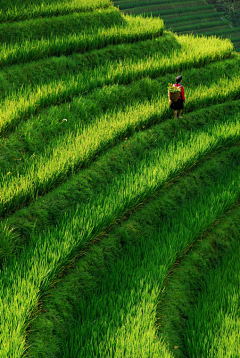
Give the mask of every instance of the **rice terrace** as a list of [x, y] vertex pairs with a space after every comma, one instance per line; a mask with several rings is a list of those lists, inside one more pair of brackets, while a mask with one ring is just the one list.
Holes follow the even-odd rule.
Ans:
[[[0, 358], [240, 358], [240, 352], [240, 80], [240, 9], [238, 1], [220, 0], [118, 0], [0, 0], [0, 93], [1, 97], [0, 116], [0, 215], [0, 257], [1, 263], [0, 286]], [[182, 113], [176, 106], [180, 103], [183, 108]], [[175, 100], [171, 95], [180, 91]]]

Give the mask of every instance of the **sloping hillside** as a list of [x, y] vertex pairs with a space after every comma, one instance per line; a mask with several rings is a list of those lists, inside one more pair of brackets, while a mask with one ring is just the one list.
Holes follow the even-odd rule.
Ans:
[[[240, 57], [229, 40], [191, 35], [178, 35], [164, 30], [163, 19], [124, 15], [109, 0], [65, 1], [0, 1], [0, 38], [2, 49], [0, 56], [0, 91], [1, 95], [0, 118], [0, 211], [1, 215], [0, 236], [1, 273], [0, 278], [0, 301], [1, 313], [0, 358], [41, 357], [178, 357], [191, 351], [190, 341], [195, 342], [189, 331], [184, 342], [181, 332], [188, 332], [188, 317], [181, 314], [181, 330], [177, 328], [180, 339], [175, 340], [176, 327], [168, 329], [170, 323], [164, 320], [164, 293], [168, 291], [168, 277], [173, 267], [199, 240], [204, 241], [210, 231], [231, 215], [239, 200], [240, 158], [239, 150], [240, 134], [240, 85], [239, 81]], [[169, 106], [167, 87], [182, 73], [186, 97], [183, 118], [175, 120]], [[235, 245], [228, 230], [232, 220], [226, 222], [221, 255], [217, 255], [214, 265]], [[213, 241], [209, 255], [209, 263], [221, 241]], [[172, 302], [177, 308], [181, 297], [177, 292]], [[189, 303], [193, 313], [198, 302], [197, 298]], [[231, 332], [235, 338], [238, 333], [236, 325], [232, 325]], [[206, 346], [213, 343], [211, 334]], [[197, 275], [191, 280], [197, 286]], [[225, 352], [231, 350], [225, 341]], [[203, 282], [206, 271], [202, 270]], [[209, 264], [207, 272], [214, 266]]]
[[159, 16], [164, 20], [167, 29], [171, 29], [179, 34], [190, 33], [201, 35], [200, 34], [211, 36], [215, 35], [222, 38], [231, 38], [236, 50], [240, 51], [240, 24], [233, 25], [225, 16], [224, 12], [217, 11], [215, 5], [210, 3], [206, 0], [197, 1], [189, 0], [182, 1], [176, 0], [169, 1], [163, 0], [116, 0], [114, 3], [120, 10], [127, 14], [131, 14], [135, 15], [144, 14], [144, 16]]

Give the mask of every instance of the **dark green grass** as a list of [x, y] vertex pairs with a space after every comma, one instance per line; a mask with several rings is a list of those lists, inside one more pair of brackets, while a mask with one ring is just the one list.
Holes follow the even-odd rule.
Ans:
[[2, 2], [0, 8], [1, 8], [0, 15], [0, 23], [21, 21], [30, 19], [39, 18], [60, 16], [65, 15], [69, 15], [70, 13], [87, 12], [92, 11], [98, 9], [103, 9], [112, 6], [112, 2], [108, 0], [93, 0], [83, 1], [73, 0], [67, 1], [61, 0], [63, 1], [47, 2], [27, 2], [27, 4], [22, 2], [22, 0], [20, 4], [12, 2]]
[[210, 29], [208, 31], [213, 27], [223, 26], [228, 24], [228, 22], [227, 20], [221, 21], [223, 20], [215, 20], [215, 18], [212, 22], [211, 19], [206, 19], [206, 20], [195, 23], [193, 22], [189, 23], [189, 22], [181, 24], [178, 24], [176, 27], [174, 24], [173, 29], [173, 30], [177, 32], [183, 33], [186, 31], [190, 32], [188, 31], [201, 30], [202, 28], [206, 29]]
[[[198, 341], [195, 331], [196, 327], [190, 327], [187, 322], [192, 320], [194, 313], [195, 307], [198, 306], [198, 297], [201, 296], [201, 291], [205, 289], [208, 279], [208, 275], [218, 267], [222, 265], [222, 260], [226, 261], [225, 256], [231, 254], [231, 250], [235, 246], [234, 242], [239, 241], [240, 229], [240, 209], [239, 204], [236, 207], [225, 213], [204, 236], [200, 238], [193, 246], [188, 248], [186, 252], [172, 268], [164, 285], [164, 289], [161, 295], [157, 313], [159, 328], [159, 335], [165, 339], [170, 344], [170, 348], [176, 358], [196, 357], [208, 357], [205, 350], [201, 356], [201, 350], [196, 350], [188, 343], [196, 340], [196, 346], [200, 347], [204, 345], [203, 340]], [[239, 157], [235, 157], [234, 165], [240, 165]], [[201, 318], [208, 321], [211, 315], [209, 313]], [[205, 332], [206, 341], [211, 345], [207, 332]], [[205, 294], [205, 304], [208, 304], [208, 298]], [[222, 290], [226, 289], [218, 282]], [[211, 306], [208, 306], [208, 310], [211, 311]], [[215, 311], [215, 316], [219, 313]], [[217, 303], [218, 297], [215, 298]]]
[[168, 18], [164, 17], [164, 21], [167, 26], [168, 26], [168, 24], [176, 26], [187, 24], [191, 21], [191, 22], [195, 21], [200, 22], [200, 20], [206, 20], [206, 21], [215, 19], [216, 18], [220, 19], [220, 18], [222, 14], [220, 12], [220, 14], [216, 12], [215, 13], [210, 10], [209, 12], [207, 11], [200, 14], [197, 11], [197, 15], [192, 14], [187, 16], [170, 17]]
[[[177, 179], [175, 183], [168, 184], [167, 188], [162, 190], [145, 206], [137, 212], [126, 218], [122, 224], [114, 227], [103, 239], [99, 245], [95, 245], [89, 249], [85, 257], [76, 262], [75, 268], [68, 270], [67, 275], [61, 280], [56, 289], [50, 289], [46, 294], [41, 303], [42, 307], [41, 313], [36, 317], [31, 328], [28, 344], [30, 344], [30, 357], [50, 357], [52, 353], [56, 358], [63, 355], [62, 346], [67, 346], [64, 341], [68, 341], [72, 351], [82, 348], [82, 344], [75, 347], [70, 343], [71, 339], [77, 346], [77, 337], [74, 338], [74, 330], [82, 318], [82, 324], [88, 326], [87, 320], [94, 319], [94, 314], [84, 317], [88, 311], [87, 307], [95, 291], [100, 300], [111, 290], [110, 286], [116, 282], [121, 285], [118, 269], [122, 264], [131, 266], [131, 270], [138, 271], [141, 278], [141, 267], [135, 261], [135, 265], [129, 264], [140, 254], [142, 261], [147, 251], [149, 255], [151, 239], [155, 230], [159, 231], [162, 222], [175, 217], [176, 213], [194, 197], [200, 195], [220, 177], [223, 172], [231, 168], [233, 163], [239, 165], [239, 148], [234, 147], [205, 161], [190, 172]], [[152, 262], [149, 257], [148, 263], [150, 267]], [[121, 297], [121, 287], [117, 291]], [[85, 340], [83, 335], [78, 341]], [[87, 344], [86, 340], [83, 345]]]
[[[231, 34], [238, 33], [239, 33], [240, 27], [231, 27], [225, 25], [221, 27], [221, 28], [210, 31], [209, 32], [208, 28], [200, 30], [197, 31], [196, 34], [200, 34], [201, 33], [205, 36], [212, 36], [214, 35], [222, 37], [222, 38], [227, 37], [231, 37]], [[185, 31], [180, 32], [183, 33], [185, 33]], [[195, 31], [192, 31], [193, 34]]]
[[[238, 27], [230, 27], [230, 23], [228, 19], [221, 21], [220, 17], [224, 15], [223, 12], [217, 12], [213, 4], [192, 7], [193, 1], [190, 8], [186, 3], [178, 5], [177, 0], [175, 5], [175, 1], [170, 4], [166, 2], [139, 2], [135, 1], [125, 2], [117, 2], [114, 6], [119, 6], [122, 10], [132, 14], [141, 14], [144, 16], [158, 16], [164, 19], [168, 28], [181, 34], [191, 33], [196, 34], [203, 34], [207, 36], [217, 35], [224, 38], [228, 37], [232, 39], [236, 51], [239, 51], [239, 46], [238, 41], [234, 39], [235, 34], [240, 32]], [[210, 16], [210, 12], [214, 12], [212, 19]], [[219, 18], [219, 21], [214, 21], [214, 17]], [[170, 9], [166, 9], [166, 6], [173, 7]], [[182, 21], [187, 21], [190, 19], [189, 24]], [[190, 23], [194, 19], [196, 23]], [[204, 20], [199, 23], [200, 19]], [[183, 5], [187, 7], [182, 8]], [[158, 6], [165, 6], [163, 8]], [[206, 17], [209, 19], [205, 21]]]
[[[132, 8], [145, 7], [157, 5], [163, 6], [169, 3], [166, 0], [162, 1], [157, 0], [153, 0], [151, 1], [125, 1], [118, 2], [116, 1], [114, 2], [115, 6], [118, 6], [120, 10], [130, 9]], [[178, 0], [171, 0], [171, 3], [180, 3], [180, 1]], [[185, 3], [186, 3], [193, 0], [186, 0]]]
[[176, 9], [175, 8], [171, 9], [166, 9], [159, 11], [154, 11], [146, 12], [144, 11], [142, 15], [145, 16], [156, 16], [160, 17], [164, 19], [166, 15], [167, 16], [173, 16], [173, 17], [185, 15], [196, 14], [196, 12], [201, 12], [207, 10], [205, 11], [211, 10], [215, 10], [214, 5], [202, 5], [204, 6], [199, 6], [183, 8], [178, 8], [176, 13]]
[[164, 4], [155, 5], [151, 5], [143, 7], [137, 7], [129, 9], [125, 9], [124, 12], [125, 13], [133, 15], [133, 14], [137, 15], [147, 13], [155, 13], [157, 10], [159, 13], [161, 17], [162, 15], [164, 10], [174, 10], [176, 13], [176, 8], [181, 11], [181, 8], [184, 11], [185, 8], [191, 8], [193, 11], [197, 7], [206, 6], [206, 4], [205, 0], [200, 0], [198, 1], [190, 1], [186, 3], [184, 2], [172, 3], [167, 2]]
[[[60, 1], [58, 0], [9, 0], [6, 2], [5, 0], [1, 0], [0, 3], [0, 8], [5, 11], [6, 11], [10, 8], [19, 8], [21, 9], [23, 7], [30, 6], [43, 5], [43, 8], [45, 5], [45, 7], [49, 5], [54, 5]], [[61, 0], [60, 2], [64, 4], [71, 2], [71, 0]], [[108, 3], [112, 3], [111, 2], [107, 0]]]
[[[22, 5], [34, 5], [39, 4], [42, 2], [45, 4], [52, 4], [57, 2], [57, 0], [49, 0], [45, 1], [39, 0], [29, 0], [31, 1], [25, 0], [8, 0], [8, 2], [5, 2], [5, 0], [1, 0], [0, 3], [0, 7], [5, 10], [12, 6], [14, 7], [18, 7]], [[61, 0], [61, 2], [67, 2], [67, 0]]]
[[209, 17], [210, 16], [219, 16], [223, 15], [223, 13], [219, 13], [214, 9], [211, 9], [203, 11], [200, 10], [195, 13], [195, 15], [193, 11], [182, 13], [184, 14], [177, 14], [177, 17], [176, 14], [164, 15], [164, 19], [165, 23], [168, 23], [170, 21], [172, 22], [174, 19], [174, 23], [175, 23], [187, 20], [190, 18], [195, 19], [193, 18], [197, 19], [202, 18], [204, 15]]
[[223, 258], [207, 272], [199, 283], [199, 293], [196, 302], [193, 307], [192, 312], [189, 316], [184, 334], [184, 341], [186, 348], [185, 356], [191, 357], [226, 358], [238, 357], [240, 345], [239, 336], [240, 332], [239, 319], [240, 310], [239, 303], [240, 275], [239, 277], [240, 263], [239, 257], [240, 251], [240, 207], [238, 202], [238, 207], [219, 223], [213, 233], [216, 242], [213, 249], [222, 245], [230, 246]]
[[115, 7], [111, 7], [103, 10], [95, 10], [91, 12], [83, 13], [77, 13], [63, 16], [59, 16], [48, 18], [32, 19], [19, 22], [0, 24], [0, 43], [17, 43], [21, 44], [22, 41], [30, 39], [28, 41], [39, 40], [56, 36], [67, 36], [74, 33], [79, 33], [91, 27], [98, 28], [104, 27], [107, 28], [112, 26], [115, 24], [123, 24], [124, 20], [120, 12]]

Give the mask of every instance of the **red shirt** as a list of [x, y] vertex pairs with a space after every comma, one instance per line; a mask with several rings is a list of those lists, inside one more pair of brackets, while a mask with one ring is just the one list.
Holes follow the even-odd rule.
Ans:
[[180, 87], [181, 87], [181, 94], [180, 98], [184, 100], [185, 100], [184, 87], [180, 84], [173, 84], [173, 86]]

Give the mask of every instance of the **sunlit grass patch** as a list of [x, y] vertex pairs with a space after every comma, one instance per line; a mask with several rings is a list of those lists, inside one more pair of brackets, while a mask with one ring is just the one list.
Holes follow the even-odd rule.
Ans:
[[[114, 83], [127, 84], [134, 80], [147, 76], [154, 77], [168, 73], [173, 73], [181, 70], [182, 71], [195, 67], [199, 68], [209, 63], [225, 59], [232, 55], [233, 45], [229, 40], [222, 40], [214, 38], [196, 38], [188, 35], [179, 37], [179, 41], [183, 50], [181, 60], [176, 55], [180, 50], [172, 51], [170, 55], [163, 56], [158, 54], [138, 60], [127, 59], [121, 62], [109, 63], [89, 71], [85, 71], [75, 76], [71, 76], [63, 81], [62, 79], [53, 81], [49, 84], [40, 86], [32, 91], [26, 90], [20, 91], [5, 99], [2, 103], [2, 111], [0, 108], [0, 131], [3, 132], [8, 129], [10, 129], [21, 120], [27, 118], [31, 115], [36, 113], [40, 108], [47, 107], [53, 104], [64, 102], [71, 99], [74, 95], [88, 91], [94, 88]], [[192, 50], [192, 44], [198, 45]]]
[[132, 18], [124, 15], [125, 25], [114, 25], [110, 28], [92, 27], [87, 28], [87, 30], [70, 34], [67, 36], [59, 36], [53, 35], [46, 39], [36, 40], [30, 38], [15, 44], [10, 44], [6, 43], [2, 44], [2, 49], [0, 57], [0, 67], [2, 67], [18, 63], [22, 63], [34, 60], [39, 60], [50, 56], [69, 55], [74, 52], [78, 52], [82, 53], [89, 50], [102, 48], [110, 44], [125, 43], [131, 43], [136, 41], [136, 39], [140, 40], [157, 37], [162, 35], [164, 27], [163, 20], [155, 18], [146, 20], [140, 16]]
[[90, 11], [94, 10], [98, 8], [105, 8], [111, 6], [112, 2], [109, 0], [72, 0], [68, 1], [64, 0], [58, 1], [36, 1], [32, 2], [26, 1], [18, 1], [14, 0], [6, 1], [2, 0], [0, 3], [0, 22], [13, 21], [22, 21], [23, 19], [27, 19], [41, 17], [48, 17], [68, 14], [71, 12], [83, 12]]

